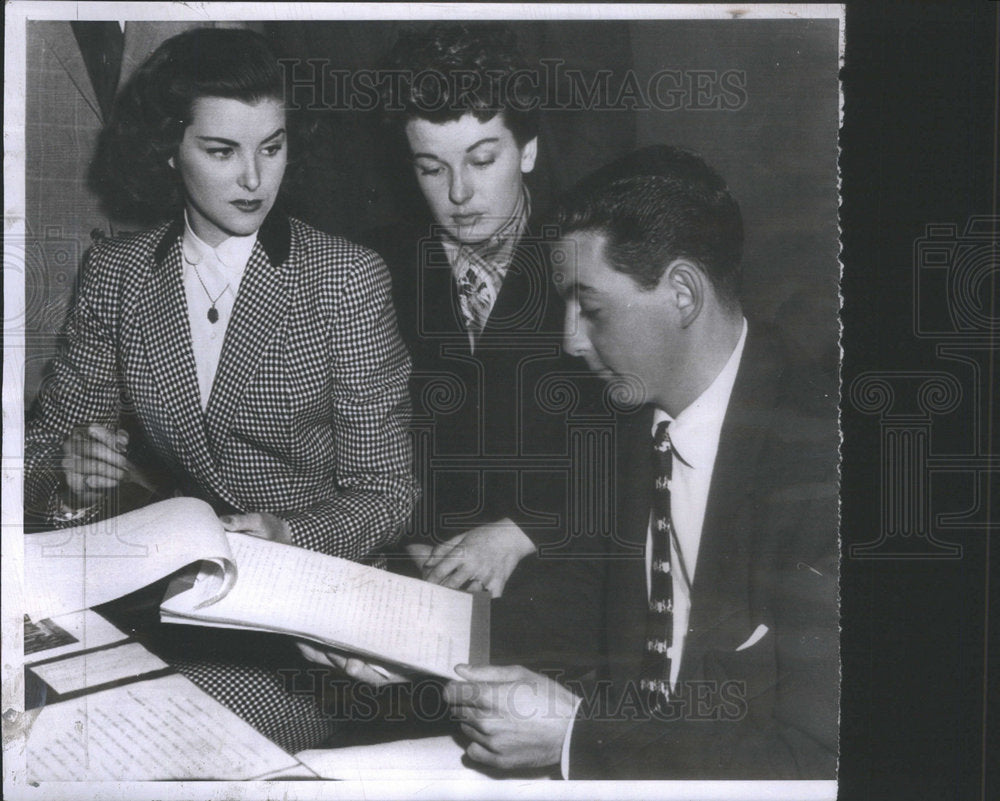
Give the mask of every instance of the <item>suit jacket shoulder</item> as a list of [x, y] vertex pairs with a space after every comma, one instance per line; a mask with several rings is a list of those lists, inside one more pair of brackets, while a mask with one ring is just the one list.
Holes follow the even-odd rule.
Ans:
[[290, 237], [288, 260], [294, 268], [302, 291], [315, 293], [315, 303], [324, 305], [331, 311], [336, 310], [349, 313], [376, 298], [387, 316], [394, 317], [393, 305], [390, 300], [390, 277], [383, 258], [371, 249], [341, 237], [323, 232], [295, 218], [288, 218]]

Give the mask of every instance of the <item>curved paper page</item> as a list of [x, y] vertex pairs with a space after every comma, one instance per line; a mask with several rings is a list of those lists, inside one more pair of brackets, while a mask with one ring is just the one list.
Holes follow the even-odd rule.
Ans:
[[206, 560], [214, 563], [214, 569], [219, 577], [218, 596], [224, 595], [235, 579], [232, 555], [222, 527], [211, 507], [203, 501], [191, 498], [177, 498], [154, 504], [118, 517], [85, 526], [27, 535], [24, 539], [25, 563], [26, 613], [34, 620], [84, 609], [113, 600], [150, 584], [193, 562]]
[[184, 609], [186, 613], [191, 614], [224, 598], [233, 587], [238, 577], [238, 565], [231, 561], [222, 562], [207, 560], [192, 566], [172, 580], [164, 596], [164, 602], [170, 602]]
[[230, 593], [223, 600], [196, 610], [203, 599], [195, 589], [166, 598], [161, 605], [161, 619], [167, 622], [194, 622], [210, 626], [252, 628], [302, 636], [375, 659], [455, 679], [454, 666], [459, 663], [479, 664], [488, 661], [488, 601], [483, 597], [383, 571], [335, 557], [231, 532], [228, 538], [241, 575]]

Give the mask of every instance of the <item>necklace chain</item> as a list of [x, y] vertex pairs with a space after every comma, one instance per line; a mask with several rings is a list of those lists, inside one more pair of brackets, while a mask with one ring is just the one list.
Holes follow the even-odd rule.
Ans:
[[214, 324], [219, 318], [218, 310], [216, 308], [216, 303], [230, 287], [230, 283], [227, 284], [214, 299], [211, 295], [200, 274], [197, 264], [193, 262], [189, 262], [194, 269], [197, 277], [206, 295], [211, 302], [211, 306], [207, 314], [209, 321]]

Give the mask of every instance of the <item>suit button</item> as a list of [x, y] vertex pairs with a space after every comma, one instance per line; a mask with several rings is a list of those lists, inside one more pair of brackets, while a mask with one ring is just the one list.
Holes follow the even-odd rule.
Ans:
[[90, 233], [91, 239], [95, 242], [102, 240], [106, 235], [104, 231], [100, 228], [94, 228]]

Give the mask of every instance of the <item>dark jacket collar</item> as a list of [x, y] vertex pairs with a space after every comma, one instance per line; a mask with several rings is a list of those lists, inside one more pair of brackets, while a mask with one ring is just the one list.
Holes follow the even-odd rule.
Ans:
[[[273, 210], [265, 220], [258, 233], [258, 240], [273, 267], [282, 265], [288, 257], [290, 246], [290, 223], [286, 214]], [[154, 251], [155, 269], [158, 269], [167, 257], [172, 246], [182, 235], [184, 229], [183, 216], [170, 224], [165, 230]]]

